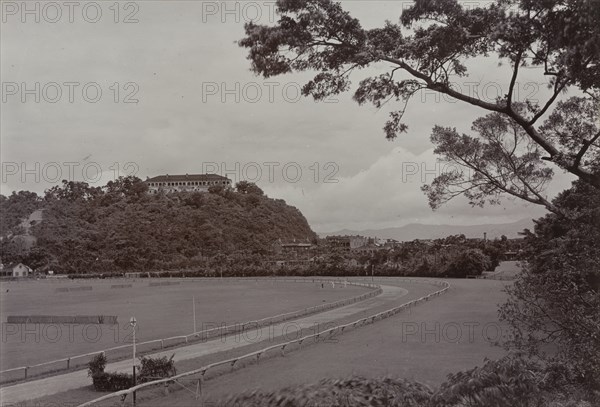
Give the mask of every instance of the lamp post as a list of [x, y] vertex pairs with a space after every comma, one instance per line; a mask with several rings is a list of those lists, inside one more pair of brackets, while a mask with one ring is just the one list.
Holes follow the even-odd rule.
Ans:
[[[132, 375], [133, 382], [133, 386], [137, 385], [136, 384], [136, 368], [135, 364], [136, 354], [136, 337], [135, 337], [137, 321], [135, 317], [131, 317], [130, 320], [130, 324], [133, 330], [133, 336], [132, 334], [133, 342], [133, 357], [132, 361], [133, 377]], [[135, 406], [136, 400], [136, 394], [134, 390], [133, 395], [133, 403]]]
[[193, 331], [195, 335], [197, 331], [196, 320], [196, 313], [195, 300], [195, 296], [193, 296]]

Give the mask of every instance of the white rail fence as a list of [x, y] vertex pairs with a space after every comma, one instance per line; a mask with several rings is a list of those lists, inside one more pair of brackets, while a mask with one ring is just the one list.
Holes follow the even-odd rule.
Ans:
[[237, 357], [209, 364], [194, 370], [183, 373], [167, 378], [152, 381], [137, 385], [128, 389], [108, 394], [79, 405], [78, 407], [89, 407], [105, 401], [117, 398], [121, 399], [122, 406], [126, 406], [127, 396], [135, 392], [162, 384], [165, 388], [165, 392], [169, 392], [167, 386], [172, 383], [179, 385], [190, 391], [188, 387], [182, 384], [179, 380], [193, 376], [199, 376], [193, 380], [195, 384], [193, 393], [199, 405], [203, 405], [203, 385], [207, 372], [223, 366], [230, 366], [232, 371], [241, 361], [258, 362], [262, 356], [272, 351], [279, 351], [280, 355], [285, 357], [285, 349], [296, 344], [301, 347], [302, 343], [314, 339], [318, 340], [322, 337], [330, 337], [334, 334], [341, 334], [348, 330], [392, 316], [398, 313], [446, 292], [450, 287], [449, 282], [437, 280], [409, 280], [405, 280], [405, 282], [434, 284], [443, 288], [427, 295], [390, 309], [355, 321], [347, 324], [337, 326], [320, 332], [268, 347]]
[[[182, 335], [141, 342], [136, 342], [136, 347], [141, 350], [142, 354], [159, 349], [163, 349], [178, 345], [183, 345], [197, 341], [207, 340], [214, 337], [242, 333], [249, 329], [259, 328], [317, 313], [362, 301], [380, 294], [382, 290], [378, 285], [348, 281], [348, 285], [372, 288], [373, 290], [361, 295], [331, 303], [323, 304], [262, 319], [229, 325], [196, 332], [186, 335]], [[46, 373], [56, 372], [87, 364], [90, 357], [100, 354], [107, 356], [111, 352], [115, 357], [118, 351], [122, 351], [123, 356], [127, 356], [124, 350], [133, 348], [131, 343], [110, 348], [27, 366], [22, 366], [0, 371], [0, 383], [26, 379]], [[340, 281], [315, 279], [302, 279], [284, 278], [282, 279], [268, 279], [267, 282], [287, 282], [324, 283], [331, 284], [332, 282], [340, 284]], [[18, 371], [22, 374], [17, 375]]]

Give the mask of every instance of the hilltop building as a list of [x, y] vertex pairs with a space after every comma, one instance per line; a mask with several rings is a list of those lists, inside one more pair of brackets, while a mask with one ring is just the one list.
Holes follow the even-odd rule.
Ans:
[[218, 186], [227, 187], [231, 186], [232, 182], [229, 178], [215, 174], [196, 174], [174, 175], [167, 174], [156, 176], [151, 178], [147, 178], [145, 182], [148, 186], [148, 192], [151, 194], [162, 192], [168, 193], [173, 192], [207, 192], [210, 186]]

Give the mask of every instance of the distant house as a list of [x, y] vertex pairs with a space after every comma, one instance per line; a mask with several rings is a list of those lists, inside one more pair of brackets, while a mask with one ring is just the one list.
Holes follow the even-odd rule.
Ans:
[[515, 251], [505, 251], [502, 255], [502, 260], [507, 261], [513, 261], [518, 260], [519, 256], [522, 253]]
[[287, 265], [292, 264], [289, 262], [302, 262], [303, 264], [310, 260], [311, 255], [317, 247], [308, 241], [310, 240], [298, 241], [294, 240], [285, 242], [280, 239], [278, 241], [274, 242], [273, 247], [274, 254], [279, 258], [278, 262], [283, 261], [284, 263], [275, 265]]
[[171, 192], [207, 192], [211, 186], [219, 186], [226, 187], [231, 186], [232, 181], [226, 177], [215, 174], [196, 174], [174, 175], [167, 174], [145, 179], [150, 194], [156, 194], [160, 192], [170, 193]]
[[0, 277], [26, 277], [32, 274], [33, 272], [31, 268], [21, 263], [17, 263], [19, 264], [4, 266], [0, 271]]
[[281, 248], [284, 253], [299, 253], [307, 251], [313, 246], [310, 242], [297, 242], [293, 241], [295, 242], [284, 242], [280, 243]]
[[327, 236], [325, 239], [327, 245], [331, 248], [335, 248], [347, 251], [353, 250], [368, 245], [369, 239], [362, 236], [357, 235], [355, 236]]
[[394, 239], [385, 239], [384, 246], [384, 247], [389, 248], [395, 248], [400, 246], [401, 245], [400, 242]]

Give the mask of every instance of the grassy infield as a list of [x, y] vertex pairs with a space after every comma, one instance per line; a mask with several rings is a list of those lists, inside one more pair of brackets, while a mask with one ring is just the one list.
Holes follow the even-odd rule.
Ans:
[[[436, 385], [442, 382], [448, 373], [481, 364], [485, 357], [496, 358], [505, 352], [495, 344], [507, 330], [497, 322], [497, 305], [506, 299], [502, 288], [510, 281], [482, 280], [450, 280], [452, 287], [448, 293], [418, 306], [412, 310], [349, 332], [332, 340], [306, 347], [282, 357], [269, 358], [256, 365], [251, 365], [205, 382], [205, 405], [210, 406], [213, 402], [229, 395], [252, 389], [273, 390], [284, 386], [314, 382], [326, 377], [345, 377], [355, 374], [371, 377], [389, 375], [414, 379], [429, 385]], [[279, 286], [269, 289], [255, 284], [252, 291], [260, 292], [259, 299], [252, 293], [246, 290], [244, 300], [226, 302], [229, 315], [247, 315], [251, 319], [263, 314], [272, 315], [274, 304], [282, 302], [291, 306], [299, 297], [316, 303], [335, 294], [347, 297], [356, 294], [343, 290], [320, 291], [310, 284], [290, 287]], [[140, 406], [183, 406], [198, 405], [191, 394], [171, 385], [171, 394], [163, 397], [161, 389], [141, 396]], [[72, 405], [101, 395], [87, 388], [30, 401], [32, 406], [53, 403]], [[180, 373], [211, 362], [235, 356], [229, 352], [182, 363], [177, 366]], [[409, 294], [400, 301], [405, 302], [437, 289], [432, 286], [415, 284], [408, 287]], [[260, 343], [238, 350], [237, 355], [273, 344]], [[502, 264], [505, 274], [513, 273], [516, 268], [514, 264]], [[174, 292], [182, 290], [185, 286], [167, 287]], [[227, 290], [219, 290], [219, 296], [226, 295]], [[395, 284], [393, 279], [387, 279], [387, 284]], [[145, 301], [141, 299], [136, 297], [136, 303]], [[216, 309], [217, 315], [226, 320]], [[209, 290], [214, 293], [215, 285]], [[296, 295], [290, 296], [291, 289]]]
[[[148, 280], [143, 279], [132, 282], [133, 288], [110, 289], [111, 285], [123, 285], [124, 280], [66, 281], [61, 282], [39, 281], [14, 283], [3, 283], [0, 298], [0, 315], [4, 323], [8, 315], [98, 315], [118, 315], [118, 326], [100, 325], [90, 326], [57, 324], [57, 326], [31, 325], [26, 328], [21, 326], [3, 326], [1, 370], [44, 362], [132, 343], [129, 317], [134, 315], [138, 321], [137, 340], [143, 341], [193, 333], [193, 296], [196, 303], [197, 329], [263, 318], [362, 294], [366, 289], [352, 286], [342, 289], [326, 286], [322, 290], [318, 284], [309, 283], [257, 282], [250, 280], [243, 282], [235, 279], [193, 281], [185, 280], [179, 285], [148, 287]], [[57, 292], [55, 288], [85, 286], [93, 285], [93, 291]]]

